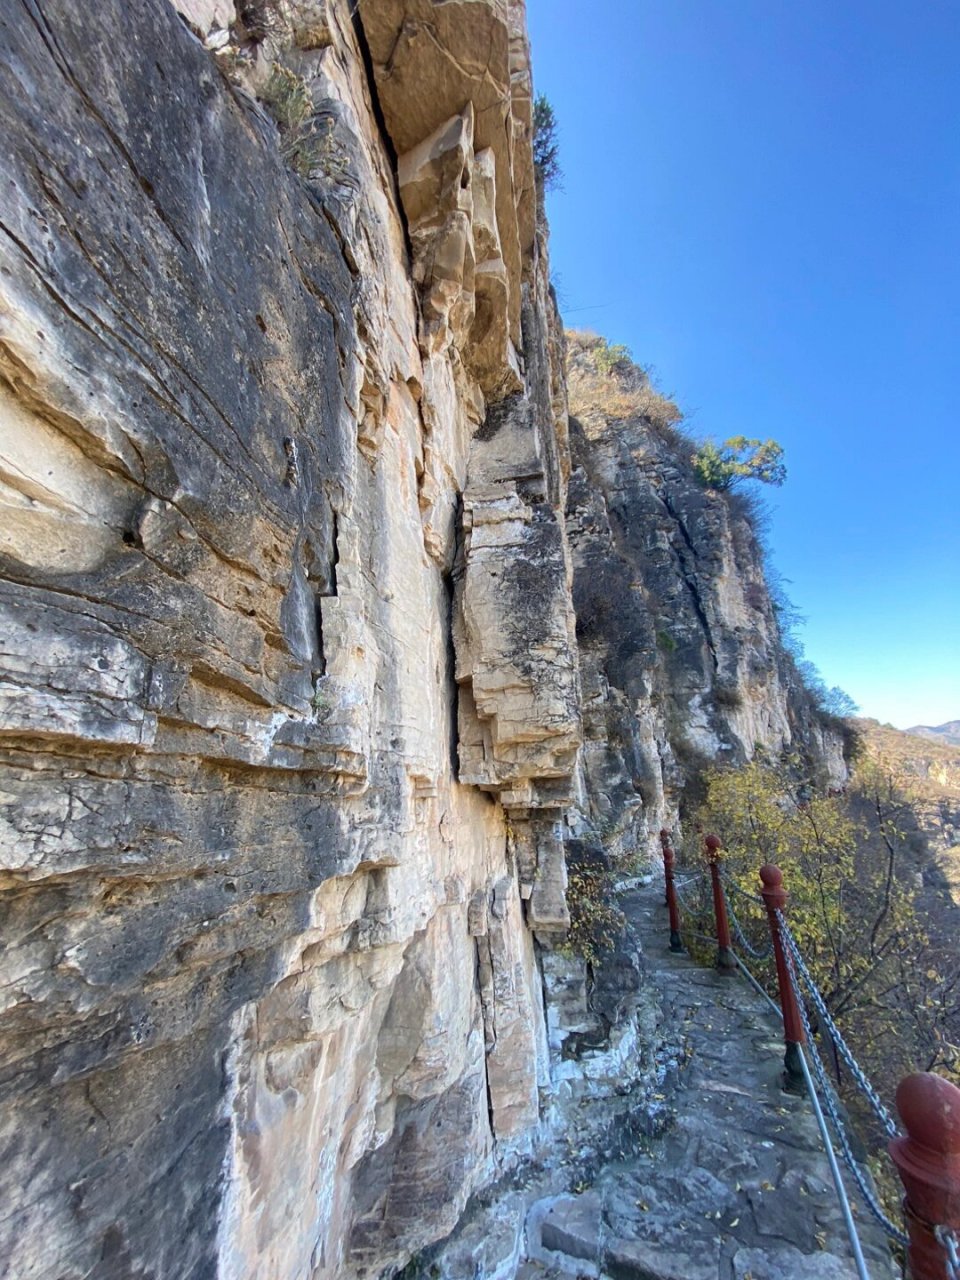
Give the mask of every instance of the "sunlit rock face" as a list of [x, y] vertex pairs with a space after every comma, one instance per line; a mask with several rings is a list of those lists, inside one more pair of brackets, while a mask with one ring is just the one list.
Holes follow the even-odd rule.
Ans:
[[[685, 605], [690, 575], [670, 546], [680, 516], [640, 489], [611, 441], [570, 459], [561, 331], [552, 301], [530, 149], [531, 83], [520, 0], [250, 0], [47, 1], [6, 7], [0, 55], [3, 207], [0, 243], [0, 825], [2, 1176], [0, 1251], [11, 1275], [46, 1280], [137, 1277], [297, 1280], [380, 1275], [452, 1228], [472, 1191], [535, 1144], [546, 1097], [585, 1074], [563, 1046], [569, 1036], [619, 1026], [617, 1070], [626, 1072], [638, 949], [618, 952], [619, 991], [555, 949], [570, 922], [566, 869], [572, 840], [594, 839], [611, 804], [634, 815], [634, 846], [676, 806], [662, 714], [649, 668], [577, 631], [575, 575], [619, 538], [614, 490], [632, 507], [630, 548], [677, 606], [676, 642], [691, 656], [710, 646], [745, 703], [721, 722], [704, 709], [712, 673], [698, 658], [677, 666], [676, 708], [703, 751], [786, 737], [785, 713], [763, 664], [772, 638], [725, 648], [724, 628], [753, 618], [741, 600], [743, 563], [704, 516], [686, 515], [707, 624]], [[639, 611], [634, 646], [649, 649], [650, 621]]]
[[[452, 1227], [472, 1188], [532, 1137], [549, 1071], [542, 980], [500, 797], [512, 797], [544, 929], [565, 924], [562, 823], [580, 736], [576, 668], [558, 463], [562, 373], [534, 227], [529, 85], [522, 8], [475, 2], [417, 14], [343, 2], [80, 4], [63, 1], [4, 15], [4, 232], [0, 247], [0, 475], [2, 582], [3, 921], [4, 1257], [16, 1276], [345, 1276], [376, 1273]], [[507, 596], [491, 590], [493, 572], [512, 584]]]

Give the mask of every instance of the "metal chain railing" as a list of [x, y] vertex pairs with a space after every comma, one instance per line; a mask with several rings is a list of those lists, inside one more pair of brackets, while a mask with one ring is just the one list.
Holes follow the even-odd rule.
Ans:
[[721, 871], [721, 878], [724, 884], [740, 897], [762, 908], [764, 907], [763, 899], [758, 895], [750, 892], [744, 889], [733, 880], [732, 877], [725, 872]]
[[[769, 942], [759, 950], [749, 941], [735, 912], [727, 900], [727, 908], [735, 934], [745, 952], [755, 960], [766, 960], [773, 950], [773, 943]], [[680, 881], [673, 881], [678, 901], [690, 915], [703, 915], [707, 909], [704, 904], [695, 907], [682, 891], [688, 884], [705, 883], [704, 872], [696, 872], [690, 876], [686, 876]], [[763, 906], [763, 899], [754, 893], [749, 893], [721, 873], [722, 879], [744, 897]], [[714, 942], [717, 938], [709, 938], [703, 934], [697, 934], [708, 942]]]
[[875, 1115], [891, 1139], [900, 1135], [899, 1128], [884, 1105], [849, 1048], [828, 1010], [825, 1002], [803, 959], [802, 955], [781, 911], [777, 910], [776, 915], [779, 929], [794, 969], [802, 978], [818, 1015], [855, 1081], [867, 1099]]
[[[867, 1180], [853, 1153], [840, 1110], [839, 1102], [830, 1083], [815, 1042], [804, 1000], [799, 1000], [798, 1006], [819, 1092], [829, 1116], [846, 1164], [860, 1191], [867, 1208], [889, 1236], [905, 1247], [910, 1243], [907, 1235], [888, 1218]], [[795, 962], [799, 954], [795, 944], [788, 944], [786, 950], [787, 961], [795, 987], [797, 984], [797, 970]], [[777, 911], [778, 920], [785, 942], [788, 933]]]
[[749, 956], [758, 961], [766, 960], [772, 953], [772, 941], [768, 939], [764, 946], [758, 949], [748, 940], [735, 912], [728, 900], [727, 905], [728, 915], [738, 941]]
[[[674, 888], [677, 899], [680, 903], [691, 916], [698, 916], [701, 912], [701, 908], [695, 907], [685, 895], [682, 890], [678, 882], [674, 880]], [[702, 874], [699, 874], [686, 877], [683, 883], [683, 889], [693, 883], [702, 882], [703, 878]]]
[[[761, 869], [762, 897], [746, 891], [719, 867], [720, 839], [711, 835], [704, 840], [712, 888], [716, 938], [694, 930], [709, 913], [710, 882], [704, 872], [688, 874], [671, 883], [673, 853], [664, 841], [668, 904], [671, 908], [671, 950], [682, 950], [679, 929], [689, 938], [718, 943], [717, 969], [722, 972], [738, 968], [783, 1020], [786, 1046], [785, 1063], [788, 1077], [797, 1081], [802, 1074], [820, 1130], [860, 1278], [867, 1280], [866, 1265], [825, 1116], [829, 1120], [843, 1159], [868, 1211], [889, 1238], [905, 1249], [911, 1263], [921, 1246], [888, 1217], [866, 1168], [856, 1159], [841, 1104], [815, 1040], [811, 1021], [815, 1011], [823, 1043], [830, 1041], [890, 1141], [889, 1153], [905, 1183], [911, 1150], [927, 1148], [907, 1116], [908, 1132], [904, 1136], [856, 1059], [833, 1018], [782, 912], [787, 898], [780, 869], [770, 863]], [[906, 1209], [927, 1234], [930, 1246], [939, 1245], [940, 1268], [945, 1280], [960, 1280], [960, 1244], [956, 1233], [957, 1223], [940, 1205], [940, 1183], [927, 1180], [909, 1194]], [[918, 1106], [955, 1117], [960, 1116], [957, 1090], [940, 1077], [920, 1072], [904, 1078], [897, 1092], [898, 1106], [904, 1115], [916, 1113]], [[732, 895], [766, 911], [771, 926], [769, 943], [761, 948], [752, 943], [729, 900]], [[739, 949], [756, 962], [775, 955], [781, 1004], [777, 1006], [731, 945], [731, 928]], [[935, 1147], [938, 1160], [955, 1159], [946, 1153], [957, 1149], [949, 1144]], [[951, 1226], [931, 1225], [930, 1213], [947, 1217]], [[681, 902], [687, 919], [682, 926], [677, 904]], [[924, 1199], [928, 1186], [937, 1190], [933, 1199]], [[687, 895], [696, 885], [698, 902]]]
[[[736, 915], [728, 901], [727, 908], [734, 931], [740, 944], [748, 955], [759, 962], [766, 959], [772, 954], [772, 943], [768, 941], [763, 948], [757, 949], [749, 941]], [[704, 907], [696, 908], [683, 894], [682, 889], [693, 883], [705, 882], [704, 874], [700, 872], [684, 877], [683, 881], [674, 879], [674, 887], [678, 901], [691, 916], [702, 914]], [[738, 890], [744, 897], [762, 905], [762, 899], [755, 895], [751, 895], [742, 890]], [[727, 877], [721, 877], [726, 881]]]
[[[706, 903], [695, 905], [684, 894], [675, 879], [674, 884], [674, 891], [678, 903], [683, 909], [685, 915], [691, 920], [695, 920], [706, 913]], [[706, 943], [714, 943], [717, 939], [693, 929], [690, 923], [681, 916], [680, 928], [682, 934], [691, 939]], [[706, 878], [702, 872], [685, 877], [682, 883], [686, 886], [697, 883], [705, 886]]]

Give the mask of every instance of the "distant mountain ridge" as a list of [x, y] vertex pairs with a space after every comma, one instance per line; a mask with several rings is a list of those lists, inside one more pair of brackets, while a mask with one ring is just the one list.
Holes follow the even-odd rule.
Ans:
[[903, 731], [911, 735], [920, 736], [952, 746], [960, 746], [960, 718], [934, 727], [928, 726], [915, 726]]

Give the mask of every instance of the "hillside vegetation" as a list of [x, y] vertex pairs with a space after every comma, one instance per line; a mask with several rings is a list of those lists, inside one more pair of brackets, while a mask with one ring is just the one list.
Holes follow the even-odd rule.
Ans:
[[928, 879], [938, 882], [942, 877], [949, 886], [954, 903], [960, 908], [960, 746], [950, 744], [948, 737], [922, 736], [913, 731], [901, 731], [872, 719], [857, 719], [854, 723], [867, 752], [893, 775], [910, 798], [920, 827], [927, 839], [929, 851]]
[[608, 421], [642, 417], [669, 443], [691, 454], [694, 448], [694, 442], [677, 428], [684, 415], [672, 398], [656, 388], [648, 370], [634, 363], [628, 348], [621, 344], [612, 344], [596, 333], [585, 330], [566, 330], [568, 391], [570, 412], [581, 421], [588, 436]]

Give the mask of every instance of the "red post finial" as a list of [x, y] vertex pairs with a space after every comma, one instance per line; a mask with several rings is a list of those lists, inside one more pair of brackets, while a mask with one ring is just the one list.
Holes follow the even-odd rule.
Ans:
[[943, 1156], [960, 1158], [960, 1090], [950, 1082], [934, 1073], [920, 1072], [907, 1077], [900, 1083], [895, 1096], [896, 1106], [909, 1136], [923, 1146]]
[[783, 876], [780, 868], [773, 864], [766, 864], [759, 869], [759, 875], [764, 888], [768, 890], [778, 890], [782, 889], [783, 881]]
[[760, 868], [759, 875], [763, 886], [761, 893], [768, 908], [784, 910], [788, 901], [788, 895], [783, 886], [783, 874], [777, 865], [767, 864]]
[[907, 1133], [889, 1142], [889, 1151], [906, 1191], [904, 1206], [910, 1240], [908, 1258], [912, 1280], [945, 1280], [949, 1276], [946, 1252], [933, 1233], [936, 1226], [960, 1231], [960, 1089], [936, 1074], [924, 1072], [906, 1076], [896, 1091], [896, 1105]]
[[707, 835], [704, 841], [706, 857], [710, 868], [714, 909], [718, 946], [716, 966], [719, 972], [726, 974], [736, 972], [736, 963], [733, 957], [725, 897], [719, 871], [721, 841], [715, 834]]
[[803, 1070], [800, 1058], [800, 1048], [805, 1039], [797, 998], [787, 962], [776, 912], [785, 910], [789, 897], [783, 886], [783, 876], [781, 870], [773, 864], [765, 864], [758, 872], [763, 886], [761, 893], [767, 909], [777, 973], [781, 1008], [784, 1025], [785, 1055], [784, 1059], [788, 1084], [798, 1086], [803, 1078]]

